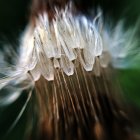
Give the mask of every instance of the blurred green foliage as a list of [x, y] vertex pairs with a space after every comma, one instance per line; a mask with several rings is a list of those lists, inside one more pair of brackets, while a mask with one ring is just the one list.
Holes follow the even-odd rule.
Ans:
[[125, 70], [120, 70], [119, 75], [119, 79], [124, 95], [129, 101], [130, 102], [131, 102], [138, 106], [139, 108], [140, 106], [140, 69], [129, 69]]

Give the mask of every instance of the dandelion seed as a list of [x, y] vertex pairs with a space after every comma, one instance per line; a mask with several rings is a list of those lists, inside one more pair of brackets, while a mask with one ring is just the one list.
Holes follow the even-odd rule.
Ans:
[[[38, 129], [40, 132], [45, 131], [46, 137], [44, 139], [92, 139], [94, 136], [94, 139], [101, 140], [110, 138], [114, 138], [114, 132], [107, 126], [108, 121], [111, 121], [112, 129], [119, 127], [123, 129], [125, 125], [117, 126], [118, 116], [122, 119], [127, 120], [125, 117], [121, 116], [120, 111], [121, 110], [119, 106], [115, 101], [112, 81], [107, 78], [111, 68], [111, 64], [115, 67], [128, 66], [119, 62], [119, 58], [124, 59], [135, 43], [133, 44], [130, 36], [130, 32], [123, 31], [123, 26], [120, 21], [112, 33], [106, 27], [106, 22], [104, 25], [102, 12], [100, 9], [95, 17], [88, 18], [80, 13], [74, 14], [71, 7], [74, 5], [72, 3], [60, 11], [56, 6], [54, 12], [54, 16], [50, 19], [49, 11], [45, 10], [38, 12], [38, 16], [34, 17], [35, 23], [30, 22], [21, 38], [19, 57], [15, 66], [1, 67], [0, 72], [3, 76], [0, 80], [0, 105], [10, 104], [17, 100], [24, 90], [29, 90], [29, 96], [25, 105], [19, 114], [19, 115], [11, 127], [10, 130], [16, 125], [32, 95], [33, 87], [36, 91], [38, 119]], [[9, 93], [3, 97], [3, 93], [8, 91]], [[45, 128], [41, 128], [42, 124], [45, 124]], [[41, 139], [41, 133], [37, 139]], [[89, 132], [93, 135], [93, 136], [89, 136]], [[110, 131], [113, 133], [110, 137]], [[129, 38], [130, 40], [126, 43]], [[111, 94], [113, 90], [113, 95]]]

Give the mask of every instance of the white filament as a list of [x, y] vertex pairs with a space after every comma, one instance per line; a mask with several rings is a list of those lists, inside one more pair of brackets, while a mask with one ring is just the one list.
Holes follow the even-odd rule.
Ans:
[[47, 13], [42, 14], [44, 15], [39, 15], [39, 17], [36, 21], [36, 25], [35, 29], [31, 33], [30, 27], [28, 27], [23, 37], [21, 49], [21, 53], [20, 57], [19, 66], [24, 65], [29, 71], [30, 69], [35, 81], [36, 79], [37, 81], [42, 74], [47, 80], [54, 80], [54, 74], [55, 68], [59, 68], [63, 70], [67, 76], [73, 75], [74, 71], [74, 65], [73, 61], [77, 58], [86, 71], [92, 71], [94, 66], [95, 57], [102, 55], [103, 47], [102, 38], [99, 31], [97, 27], [96, 27], [98, 23], [96, 23], [98, 18], [103, 18], [100, 16], [96, 17], [93, 21], [89, 21], [85, 16], [72, 16], [71, 12], [67, 9], [60, 12], [56, 11], [56, 16], [54, 20], [53, 20], [51, 24], [49, 22]]
[[[39, 79], [41, 75], [46, 79], [50, 81], [54, 80], [54, 75], [55, 69], [61, 69], [65, 74], [69, 76], [74, 74], [75, 65], [73, 60], [77, 60], [82, 66], [86, 71], [90, 71], [94, 70], [99, 76], [99, 70], [100, 66], [105, 67], [111, 62], [114, 67], [118, 67], [121, 68], [126, 67], [130, 64], [125, 60], [128, 55], [134, 54], [134, 51], [132, 50], [138, 43], [135, 38], [135, 29], [131, 29], [127, 31], [123, 31], [123, 22], [119, 22], [112, 32], [108, 26], [103, 26], [102, 19], [102, 14], [100, 11], [92, 20], [82, 15], [73, 15], [69, 8], [58, 12], [56, 8], [56, 16], [50, 23], [47, 13], [40, 14], [36, 20], [36, 25], [34, 28], [30, 23], [22, 36], [21, 40], [20, 53], [17, 65], [15, 70], [10, 71], [10, 69], [6, 72], [2, 69], [0, 69], [0, 73], [10, 76], [10, 75], [15, 76], [22, 71], [25, 73], [30, 72], [35, 82]], [[137, 56], [140, 55], [137, 48]], [[97, 60], [99, 64], [94, 65]]]
[[[55, 69], [60, 69], [68, 76], [73, 75], [75, 67], [80, 63], [83, 68], [87, 71], [91, 71], [93, 70], [96, 76], [100, 76], [100, 67], [107, 68], [110, 62], [114, 67], [121, 68], [125, 68], [135, 66], [140, 66], [140, 49], [137, 47], [139, 43], [136, 37], [135, 33], [137, 29], [136, 25], [134, 29], [130, 27], [128, 31], [123, 30], [123, 22], [119, 22], [113, 30], [106, 24], [103, 25], [101, 12], [98, 13], [96, 17], [91, 20], [82, 15], [73, 16], [70, 10], [69, 11], [67, 7], [64, 11], [56, 11], [56, 16], [52, 22], [49, 22], [47, 13], [40, 15], [36, 20], [36, 25], [34, 28], [30, 23], [21, 37], [20, 50], [19, 56], [18, 57], [10, 45], [4, 47], [4, 52], [0, 51], [0, 106], [8, 105], [16, 101], [24, 90], [29, 90], [31, 94], [34, 85], [34, 81], [39, 80], [41, 75], [46, 79], [50, 81], [54, 80]], [[5, 61], [5, 59], [7, 56], [13, 60], [15, 64], [14, 66]], [[19, 116], [14, 123], [11, 128], [15, 125], [20, 116], [20, 113]]]

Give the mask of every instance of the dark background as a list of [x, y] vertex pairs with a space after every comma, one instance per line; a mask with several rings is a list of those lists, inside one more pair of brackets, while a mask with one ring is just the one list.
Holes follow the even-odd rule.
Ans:
[[[29, 17], [30, 6], [31, 0], [0, 0], [0, 33], [1, 37], [2, 37], [6, 35], [11, 37], [22, 30], [27, 22], [27, 21]], [[91, 5], [100, 4], [102, 8], [107, 15], [111, 15], [111, 18], [116, 21], [122, 17], [128, 18], [127, 19], [128, 24], [133, 24], [135, 23], [138, 16], [139, 16], [140, 10], [139, 5], [140, 7], [140, 1], [138, 0], [87, 0], [75, 0], [77, 4], [78, 3], [82, 3], [80, 2], [82, 1], [83, 8], [87, 10], [88, 6], [90, 8], [93, 6]]]

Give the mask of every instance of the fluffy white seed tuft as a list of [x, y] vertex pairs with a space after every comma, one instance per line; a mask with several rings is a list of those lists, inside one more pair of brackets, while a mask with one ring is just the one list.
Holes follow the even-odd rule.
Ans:
[[[30, 23], [21, 38], [20, 52], [18, 61], [15, 66], [16, 68], [14, 72], [7, 71], [7, 75], [16, 74], [21, 71], [25, 73], [29, 72], [32, 76], [35, 82], [39, 79], [41, 75], [46, 79], [50, 81], [54, 80], [55, 69], [59, 69], [69, 76], [74, 74], [75, 67], [77, 62], [87, 71], [91, 71], [93, 70], [96, 75], [99, 75], [99, 70], [100, 66], [106, 68], [110, 62], [115, 67], [123, 68], [128, 67], [131, 61], [127, 61], [129, 56], [135, 53], [136, 54], [134, 60], [137, 60], [140, 51], [137, 48], [135, 52], [134, 50], [138, 43], [135, 34], [136, 29], [130, 29], [127, 31], [123, 31], [123, 22], [119, 22], [115, 28], [112, 31], [109, 26], [103, 25], [102, 18], [102, 12], [99, 12], [93, 19], [89, 19], [82, 15], [73, 15], [71, 11], [67, 7], [66, 9], [58, 12], [56, 8], [56, 16], [50, 23], [47, 13], [40, 14], [36, 20], [36, 24], [34, 28]], [[98, 60], [99, 65], [95, 65]], [[5, 72], [1, 68], [1, 72]]]
[[39, 17], [36, 21], [36, 25], [35, 29], [31, 32], [30, 27], [26, 30], [24, 40], [22, 41], [21, 54], [19, 65], [23, 65], [31, 71], [33, 77], [38, 77], [34, 79], [39, 80], [40, 75], [42, 75], [48, 80], [54, 80], [54, 74], [55, 68], [59, 68], [63, 70], [67, 76], [73, 75], [74, 71], [74, 61], [76, 60], [80, 62], [83, 67], [86, 71], [92, 71], [94, 66], [95, 58], [102, 55], [103, 47], [102, 38], [97, 26], [99, 21], [101, 21], [97, 19], [102, 18], [100, 14], [91, 21], [84, 16], [73, 16], [67, 8], [65, 11], [57, 12], [55, 19], [51, 23], [49, 22], [47, 13], [42, 14], [44, 15], [39, 15]]

